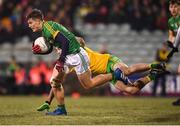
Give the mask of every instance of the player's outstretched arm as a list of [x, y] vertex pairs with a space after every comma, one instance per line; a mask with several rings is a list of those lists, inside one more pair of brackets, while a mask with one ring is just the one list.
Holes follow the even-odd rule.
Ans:
[[84, 48], [85, 46], [85, 40], [81, 37], [76, 37], [77, 41], [79, 42], [80, 46]]

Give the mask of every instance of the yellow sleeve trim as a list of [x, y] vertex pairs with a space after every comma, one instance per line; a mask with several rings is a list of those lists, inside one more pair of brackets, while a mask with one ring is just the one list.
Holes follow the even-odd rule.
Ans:
[[55, 38], [60, 31], [56, 31], [53, 35], [53, 39], [55, 39]]
[[51, 34], [52, 34], [54, 40], [55, 38], [60, 31], [55, 31], [52, 27], [52, 26], [47, 23], [49, 22], [45, 22], [44, 24], [47, 29], [50, 33]]

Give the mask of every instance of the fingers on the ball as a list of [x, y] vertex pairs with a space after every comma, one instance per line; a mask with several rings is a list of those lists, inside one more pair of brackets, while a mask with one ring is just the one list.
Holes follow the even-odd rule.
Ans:
[[40, 52], [41, 50], [41, 48], [37, 45], [33, 47], [33, 51], [36, 52]]

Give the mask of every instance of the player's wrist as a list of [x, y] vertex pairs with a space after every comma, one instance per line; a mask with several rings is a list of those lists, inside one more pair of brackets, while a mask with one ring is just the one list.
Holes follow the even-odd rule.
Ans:
[[32, 48], [32, 52], [35, 54], [37, 54], [41, 52], [41, 49], [39, 45], [33, 45]]

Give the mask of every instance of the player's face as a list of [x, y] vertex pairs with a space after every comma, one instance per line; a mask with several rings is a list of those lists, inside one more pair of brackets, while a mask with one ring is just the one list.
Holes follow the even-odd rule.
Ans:
[[27, 23], [28, 21], [28, 25], [32, 30], [34, 32], [40, 31], [42, 28], [41, 29], [42, 24], [41, 26], [41, 20], [39, 19], [35, 19], [29, 18], [31, 19], [28, 19]]
[[179, 5], [177, 4], [170, 4], [169, 9], [172, 16], [175, 17], [178, 15], [179, 15]]

